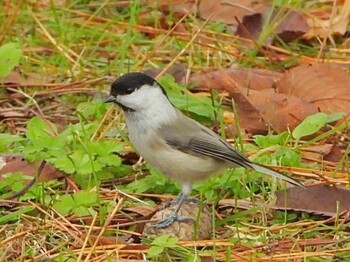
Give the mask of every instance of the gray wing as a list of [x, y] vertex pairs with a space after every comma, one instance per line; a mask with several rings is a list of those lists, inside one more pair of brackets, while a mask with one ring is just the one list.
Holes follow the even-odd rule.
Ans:
[[259, 164], [254, 163], [238, 152], [228, 143], [219, 137], [219, 136], [209, 129], [201, 125], [195, 121], [181, 114], [176, 121], [171, 123], [171, 126], [165, 126], [159, 129], [159, 133], [166, 142], [169, 145], [183, 151], [197, 155], [201, 154], [231, 163], [234, 167], [244, 167], [249, 169], [253, 169], [262, 173], [282, 179], [292, 184], [300, 186], [301, 184], [293, 179], [292, 179], [287, 176], [272, 169]]
[[229, 144], [212, 131], [196, 122], [193, 120], [182, 115], [174, 122], [172, 122], [171, 126], [166, 126], [160, 129], [160, 133], [163, 139], [171, 146], [183, 151], [197, 153], [216, 158], [216, 159], [230, 162], [234, 165], [249, 168], [251, 167], [248, 165], [251, 161], [239, 153]]

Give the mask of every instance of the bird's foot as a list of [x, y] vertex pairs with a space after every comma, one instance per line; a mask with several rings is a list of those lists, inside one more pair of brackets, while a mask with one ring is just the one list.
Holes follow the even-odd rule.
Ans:
[[175, 222], [186, 222], [184, 223], [190, 222], [194, 222], [194, 220], [192, 218], [179, 216], [178, 215], [173, 213], [169, 216], [162, 219], [156, 223], [151, 226], [151, 227], [156, 229], [160, 229], [168, 227], [174, 223]]
[[[165, 202], [163, 205], [163, 209], [167, 208], [171, 206], [178, 205], [181, 199], [181, 195], [178, 196], [174, 199], [170, 201]], [[191, 203], [195, 203], [195, 204], [199, 203], [199, 199], [198, 199], [194, 197], [188, 197], [184, 200], [183, 200], [184, 202]]]

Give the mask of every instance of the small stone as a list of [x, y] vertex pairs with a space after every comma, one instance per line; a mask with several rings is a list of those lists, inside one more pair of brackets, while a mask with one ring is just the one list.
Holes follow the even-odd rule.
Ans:
[[[177, 221], [165, 228], [161, 228], [159, 229], [152, 227], [153, 223], [147, 223], [144, 228], [143, 233], [144, 236], [157, 235], [155, 236], [167, 234], [178, 237], [180, 241], [181, 240], [192, 240], [196, 239], [201, 240], [206, 240], [211, 238], [211, 234], [213, 229], [212, 224], [212, 217], [209, 208], [205, 206], [202, 211], [199, 211], [199, 203], [186, 202], [182, 204], [182, 205], [180, 210], [178, 214], [179, 217], [186, 217], [194, 219], [193, 221], [179, 222]], [[168, 216], [174, 212], [177, 206], [175, 205], [163, 209], [157, 212], [150, 220], [156, 220], [158, 221]], [[198, 212], [200, 212], [200, 217], [198, 221], [197, 232], [195, 232], [195, 225], [198, 216]]]

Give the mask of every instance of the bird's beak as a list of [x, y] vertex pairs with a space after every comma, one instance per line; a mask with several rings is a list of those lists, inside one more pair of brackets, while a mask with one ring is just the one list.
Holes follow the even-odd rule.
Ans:
[[116, 102], [116, 97], [112, 96], [107, 97], [104, 101], [104, 103], [107, 103]]

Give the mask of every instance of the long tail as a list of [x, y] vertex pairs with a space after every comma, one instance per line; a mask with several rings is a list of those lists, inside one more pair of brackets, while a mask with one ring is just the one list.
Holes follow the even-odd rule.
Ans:
[[254, 163], [250, 162], [251, 163], [247, 163], [251, 168], [259, 172], [275, 177], [281, 179], [294, 185], [304, 187], [301, 183], [279, 172], [271, 168]]

